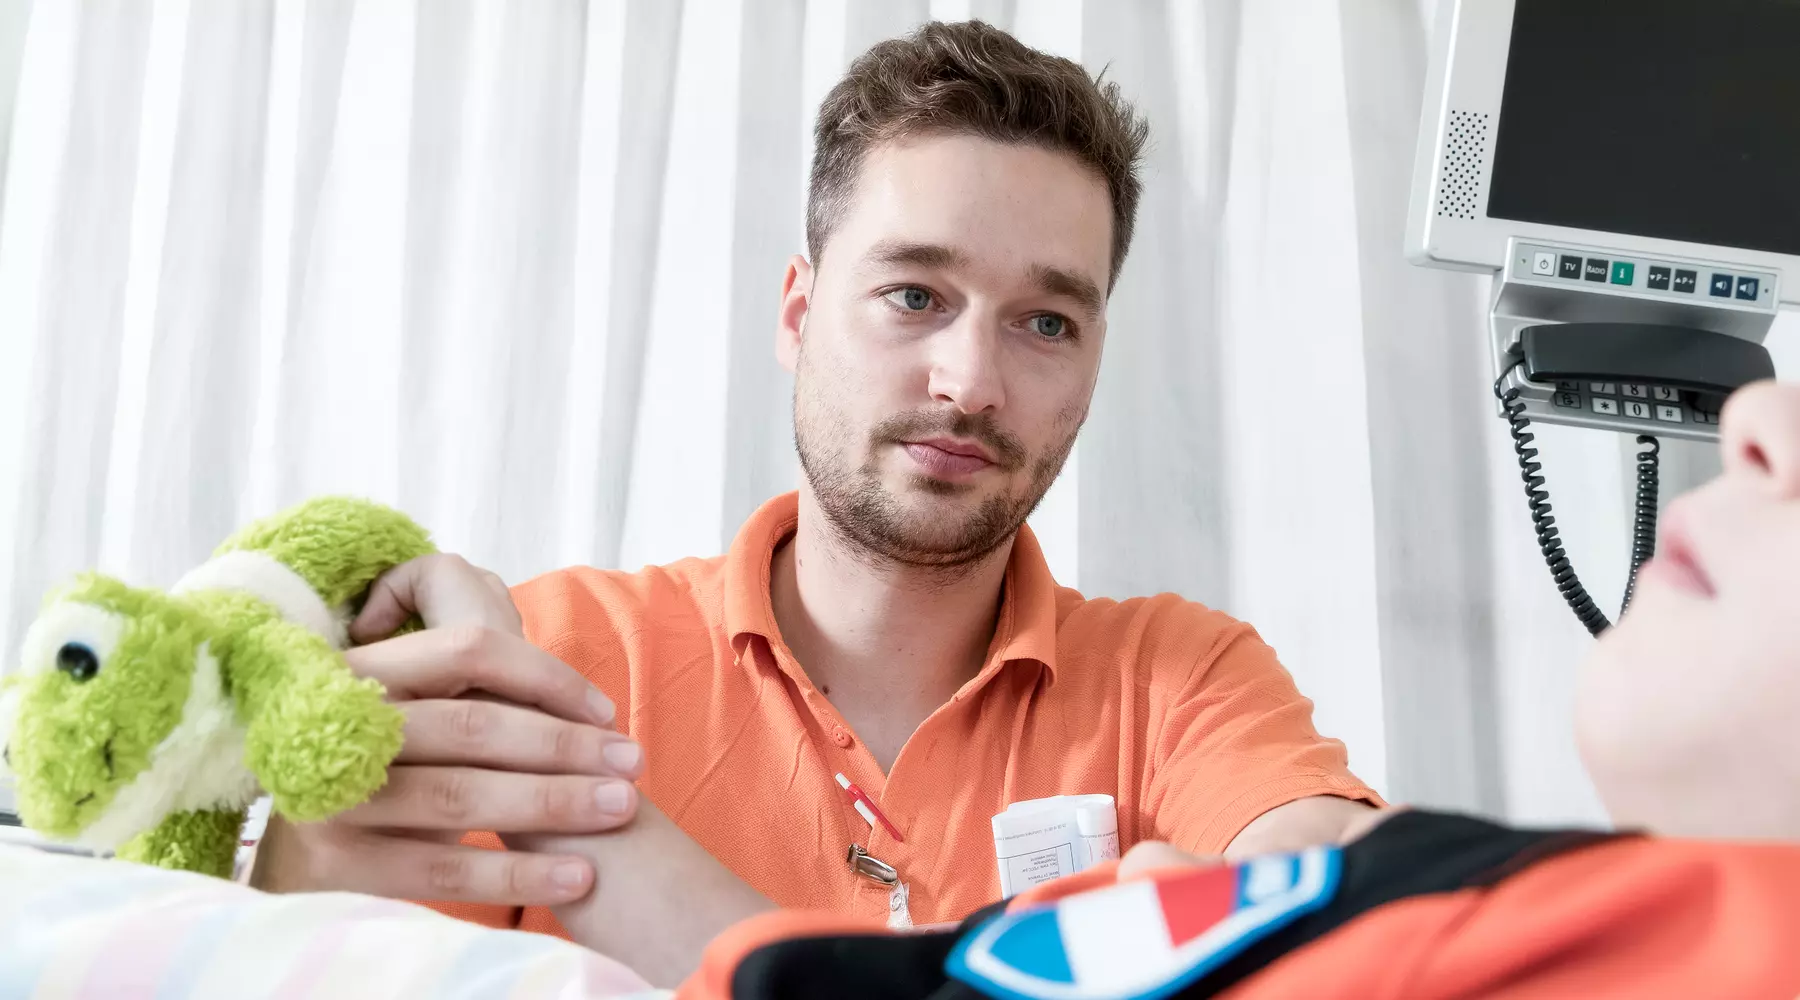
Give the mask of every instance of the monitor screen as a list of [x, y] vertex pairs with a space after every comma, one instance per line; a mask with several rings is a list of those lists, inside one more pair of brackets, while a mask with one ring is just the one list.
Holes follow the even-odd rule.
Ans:
[[1491, 175], [1489, 217], [1796, 255], [1800, 255], [1800, 0], [1517, 0]]

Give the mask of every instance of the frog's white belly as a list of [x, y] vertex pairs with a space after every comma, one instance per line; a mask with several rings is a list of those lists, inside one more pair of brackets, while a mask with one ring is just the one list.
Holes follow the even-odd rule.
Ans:
[[76, 838], [79, 844], [97, 850], [115, 850], [132, 837], [154, 826], [169, 813], [214, 809], [240, 809], [248, 806], [258, 794], [258, 783], [245, 765], [245, 727], [238, 721], [234, 706], [224, 692], [219, 662], [205, 643], [197, 650], [195, 670], [180, 722], [151, 753], [151, 765], [114, 796], [107, 809]]

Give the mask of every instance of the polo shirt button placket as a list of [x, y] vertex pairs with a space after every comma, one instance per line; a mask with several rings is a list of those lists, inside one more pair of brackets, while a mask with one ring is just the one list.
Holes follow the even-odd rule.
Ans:
[[849, 749], [854, 743], [854, 738], [848, 729], [841, 725], [833, 725], [830, 731], [830, 737], [834, 745], [841, 749]]

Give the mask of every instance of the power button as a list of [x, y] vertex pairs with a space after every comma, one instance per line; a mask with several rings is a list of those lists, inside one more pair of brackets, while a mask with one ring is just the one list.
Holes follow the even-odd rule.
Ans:
[[1556, 259], [1554, 253], [1544, 252], [1539, 252], [1534, 255], [1532, 266], [1532, 272], [1534, 276], [1551, 277], [1556, 274]]

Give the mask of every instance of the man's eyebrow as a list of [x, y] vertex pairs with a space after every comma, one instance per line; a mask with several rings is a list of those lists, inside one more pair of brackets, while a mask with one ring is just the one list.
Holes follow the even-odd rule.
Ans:
[[1031, 280], [1044, 292], [1072, 299], [1080, 304], [1094, 315], [1098, 315], [1104, 310], [1104, 298], [1097, 285], [1083, 275], [1050, 265], [1034, 264], [1030, 269]]
[[945, 245], [896, 240], [883, 240], [871, 247], [864, 257], [864, 263], [874, 267], [886, 267], [909, 265], [933, 269], [944, 269], [963, 265], [967, 260], [959, 251]]

